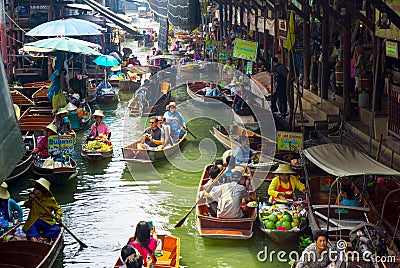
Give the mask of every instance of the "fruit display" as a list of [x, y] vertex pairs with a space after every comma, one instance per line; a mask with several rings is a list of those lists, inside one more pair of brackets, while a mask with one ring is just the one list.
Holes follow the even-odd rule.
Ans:
[[108, 152], [112, 150], [113, 148], [111, 142], [107, 142], [110, 144], [108, 144], [101, 140], [95, 140], [91, 141], [88, 141], [83, 147], [83, 148], [85, 151], [98, 152]]
[[295, 201], [292, 205], [282, 204], [267, 205], [261, 206], [259, 211], [260, 215], [260, 219], [264, 224], [265, 228], [270, 230], [287, 231], [300, 231], [300, 225], [306, 221], [307, 208], [303, 206], [303, 201]]

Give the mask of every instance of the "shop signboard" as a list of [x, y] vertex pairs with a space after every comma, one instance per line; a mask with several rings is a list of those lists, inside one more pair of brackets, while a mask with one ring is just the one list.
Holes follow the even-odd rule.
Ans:
[[252, 61], [255, 61], [257, 56], [257, 46], [258, 46], [257, 42], [255, 42], [239, 39], [235, 39], [235, 43], [234, 48], [233, 57], [239, 58]]
[[302, 133], [294, 132], [288, 132], [278, 131], [277, 134], [277, 142], [278, 150], [297, 152], [298, 152], [302, 149], [303, 145], [303, 135]]
[[209, 40], [207, 41], [206, 42], [206, 50], [212, 50], [216, 48], [218, 48], [218, 46], [219, 46], [221, 42], [219, 41], [213, 40]]
[[221, 63], [225, 63], [228, 58], [232, 58], [233, 56], [233, 50], [219, 49], [218, 53], [219, 55], [219, 60], [223, 62]]
[[399, 49], [398, 42], [388, 41], [386, 41], [385, 44], [386, 56], [391, 57], [397, 59], [399, 58], [398, 47]]
[[258, 17], [257, 22], [257, 28], [258, 32], [262, 32], [263, 34], [265, 27], [265, 21], [264, 17]]
[[53, 135], [48, 137], [48, 150], [50, 155], [59, 155], [60, 153], [60, 149], [62, 154], [70, 154], [74, 153], [74, 139], [71, 135], [67, 134], [62, 134], [64, 135]]

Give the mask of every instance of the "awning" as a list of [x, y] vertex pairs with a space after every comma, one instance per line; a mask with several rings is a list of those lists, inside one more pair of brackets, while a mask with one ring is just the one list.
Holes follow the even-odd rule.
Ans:
[[391, 175], [396, 176], [400, 175], [399, 172], [388, 167], [360, 152], [352, 147], [338, 144], [325, 144], [323, 145], [315, 146], [302, 151], [303, 154], [307, 159], [320, 168], [330, 174], [338, 177], [362, 175]]
[[74, 9], [78, 9], [88, 11], [93, 11], [93, 10], [90, 6], [83, 4], [77, 4], [73, 3], [75, 4], [67, 4], [66, 7], [69, 8]]
[[92, 0], [83, 0], [84, 2], [96, 11], [100, 13], [100, 14], [108, 19], [112, 22], [119, 26], [125, 31], [131, 34], [136, 35], [141, 35], [141, 33], [130, 24], [126, 22], [124, 18], [119, 17], [119, 15], [110, 10], [96, 2]]

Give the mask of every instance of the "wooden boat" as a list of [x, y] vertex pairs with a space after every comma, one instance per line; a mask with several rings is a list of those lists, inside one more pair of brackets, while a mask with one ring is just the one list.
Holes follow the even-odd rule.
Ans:
[[14, 104], [18, 105], [22, 113], [28, 109], [29, 108], [35, 106], [34, 102], [27, 97], [19, 91], [15, 90], [11, 90], [13, 91], [10, 91], [12, 99]]
[[[350, 240], [350, 234], [353, 234], [361, 228], [361, 224], [365, 225], [368, 222], [367, 227], [362, 227], [362, 231], [365, 233], [364, 228], [375, 228], [375, 234], [381, 234], [380, 239], [386, 242], [386, 248], [395, 254], [396, 259], [396, 263], [383, 262], [381, 267], [398, 267], [400, 262], [400, 252], [382, 224], [378, 227], [368, 223], [376, 223], [371, 218], [375, 214], [365, 198], [360, 194], [362, 193], [353, 182], [357, 181], [362, 181], [363, 177], [371, 174], [392, 175], [400, 175], [400, 173], [387, 167], [352, 148], [348, 146], [337, 144], [325, 144], [323, 145], [315, 146], [302, 151], [302, 155], [315, 165], [311, 170], [307, 170], [307, 175], [306, 182], [309, 194], [308, 198], [309, 208], [308, 219], [312, 230], [324, 229], [328, 229], [329, 238], [333, 243], [342, 240], [354, 243]], [[361, 207], [339, 205], [335, 205], [338, 193], [339, 184], [349, 184], [353, 188], [356, 195], [356, 199], [361, 202]], [[365, 263], [361, 263], [361, 267], [365, 267]]]
[[97, 100], [104, 103], [110, 103], [116, 101], [117, 99], [115, 91], [114, 92], [113, 88], [106, 88], [101, 90], [101, 94], [98, 94], [96, 97]]
[[[157, 261], [154, 267], [157, 268], [162, 268], [173, 267], [178, 268], [180, 259], [180, 238], [175, 236], [162, 234], [157, 234], [158, 240], [161, 240], [162, 246], [161, 250], [156, 250], [155, 253], [157, 257]], [[123, 264], [120, 256], [114, 266], [114, 268], [120, 268]], [[134, 237], [131, 237], [128, 242], [133, 241]]]
[[26, 151], [24, 155], [20, 161], [9, 176], [7, 178], [5, 181], [8, 184], [12, 183], [13, 181], [22, 175], [30, 169], [33, 159], [32, 151], [36, 148], [36, 140], [34, 134], [30, 134], [28, 133], [22, 136], [23, 139], [27, 150]]
[[22, 114], [18, 121], [20, 128], [22, 132], [31, 131], [33, 131], [38, 135], [42, 134], [46, 128], [46, 126], [52, 122], [53, 122], [54, 118], [52, 114], [52, 108], [50, 107], [31, 107]]
[[181, 144], [186, 140], [187, 136], [187, 131], [183, 136], [178, 142], [171, 146], [168, 146], [161, 150], [145, 150], [137, 149], [137, 145], [140, 141], [136, 141], [122, 148], [123, 156], [123, 160], [132, 163], [150, 163], [159, 161], [171, 156], [176, 153], [179, 149]]
[[118, 86], [120, 80], [118, 78], [116, 79], [110, 79], [112, 78], [108, 79], [108, 82], [113, 86]]
[[215, 126], [210, 132], [217, 140], [223, 144], [226, 148], [236, 150], [239, 145], [240, 145], [239, 141], [239, 137], [244, 135], [248, 137], [250, 149], [254, 152], [259, 152], [266, 155], [270, 156], [274, 156], [276, 146], [276, 142], [244, 128], [240, 126], [234, 125], [227, 126]]
[[129, 79], [123, 79], [118, 81], [118, 86], [120, 90], [131, 91], [129, 90], [135, 91], [140, 87], [141, 83], [139, 82], [135, 82]]
[[31, 98], [33, 93], [42, 88], [43, 87], [49, 87], [51, 82], [49, 81], [41, 81], [43, 82], [38, 82], [28, 83], [21, 85], [10, 85], [9, 87], [11, 91], [14, 91], [15, 90], [20, 92], [25, 96], [29, 98]]
[[49, 87], [46, 87], [46, 86], [39, 89], [35, 92], [32, 95], [33, 101], [34, 99], [35, 106], [48, 107], [46, 106], [50, 107], [52, 106], [51, 102], [49, 99], [47, 93], [48, 95]]
[[23, 83], [31, 83], [41, 81], [47, 79], [47, 72], [43, 71], [45, 69], [28, 67], [29, 68], [19, 68], [15, 69], [15, 76], [17, 81], [21, 81]]
[[187, 86], [187, 92], [189, 96], [193, 99], [202, 103], [215, 103], [226, 102], [226, 98], [224, 94], [221, 96], [205, 96], [205, 92], [201, 91], [196, 94], [197, 91], [206, 87], [206, 83], [204, 82], [197, 82], [193, 83], [188, 83]]
[[258, 123], [255, 118], [254, 114], [250, 108], [246, 108], [248, 109], [242, 109], [237, 112], [237, 114], [232, 108], [233, 117], [234, 115], [234, 120], [236, 123], [245, 125], [248, 128], [254, 129], [258, 129], [259, 128]]
[[[0, 267], [7, 267], [41, 268], [45, 268], [52, 267], [59, 253], [62, 248], [63, 240], [64, 228], [62, 228], [59, 236], [52, 244], [35, 242], [28, 240], [15, 240], [17, 227], [20, 227], [18, 225], [7, 232], [0, 237]], [[4, 240], [5, 237], [8, 237], [7, 241]]]
[[107, 151], [101, 151], [101, 152], [94, 150], [87, 150], [85, 147], [85, 145], [89, 142], [86, 142], [82, 144], [81, 156], [86, 159], [93, 162], [100, 161], [102, 160], [111, 158], [113, 154], [113, 148]]
[[[204, 190], [204, 185], [209, 181], [209, 170], [212, 165], [208, 165], [204, 170], [199, 183], [196, 200], [199, 201], [196, 210], [196, 225], [199, 233], [202, 237], [220, 239], [247, 239], [251, 238], [254, 232], [253, 228], [257, 215], [257, 208], [249, 207], [245, 217], [238, 219], [224, 219], [213, 217], [209, 215], [209, 208], [206, 199], [198, 200], [199, 193]], [[253, 183], [251, 179], [249, 188], [254, 189]]]
[[52, 185], [65, 185], [72, 179], [76, 177], [78, 172], [76, 162], [72, 158], [68, 156], [68, 158], [64, 162], [64, 166], [55, 168], [43, 168], [42, 165], [45, 159], [38, 158], [34, 159], [32, 167], [33, 173], [50, 181]]
[[135, 97], [128, 106], [130, 115], [135, 116], [142, 116], [147, 117], [145, 116], [161, 115], [165, 110], [166, 105], [170, 102], [171, 95], [171, 91], [168, 90], [167, 93], [163, 94], [162, 95], [153, 106], [147, 101], [141, 101], [139, 100]]

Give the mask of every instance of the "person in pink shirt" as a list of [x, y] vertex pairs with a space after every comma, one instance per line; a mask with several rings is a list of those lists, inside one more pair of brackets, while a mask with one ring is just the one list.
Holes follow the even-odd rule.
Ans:
[[152, 230], [150, 230], [150, 226], [148, 222], [144, 221], [140, 221], [136, 227], [134, 238], [128, 243], [139, 251], [144, 260], [144, 266], [149, 268], [147, 261], [148, 257], [151, 257], [153, 266], [157, 261], [154, 255], [154, 251], [156, 250], [157, 244], [157, 235], [155, 231], [154, 226]]
[[106, 117], [101, 110], [95, 110], [93, 117], [95, 118], [96, 122], [92, 124], [91, 129], [90, 136], [89, 134], [89, 139], [94, 139], [100, 135], [102, 134], [108, 137], [109, 140], [111, 136], [111, 132], [107, 124], [103, 122], [102, 123], [102, 119]]

